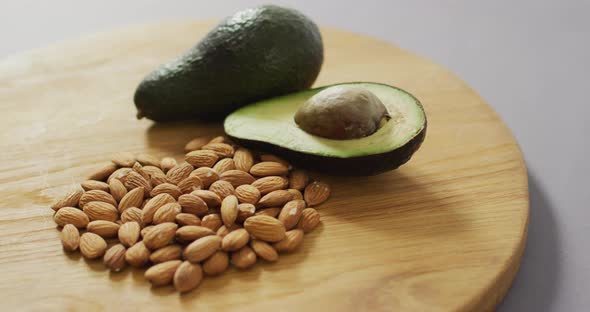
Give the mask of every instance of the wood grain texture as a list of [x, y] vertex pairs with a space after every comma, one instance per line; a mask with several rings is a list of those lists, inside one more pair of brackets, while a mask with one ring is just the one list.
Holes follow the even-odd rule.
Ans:
[[131, 269], [115, 274], [107, 272], [100, 261], [88, 261], [63, 252], [49, 205], [82, 180], [89, 169], [108, 160], [112, 152], [125, 151], [181, 156], [185, 142], [198, 135], [221, 133], [219, 124], [179, 123], [158, 126], [147, 120], [136, 121], [132, 93], [143, 76], [157, 65], [183, 52], [210, 29], [212, 22], [171, 22], [101, 34], [16, 56], [0, 62], [1, 147], [0, 178], [0, 310], [118, 310], [122, 309], [175, 310], [186, 308], [198, 310], [281, 311], [491, 311], [505, 294], [518, 268], [526, 237], [529, 207], [526, 170], [521, 153], [509, 131], [488, 105], [468, 86], [444, 68], [384, 42], [346, 32], [323, 29], [327, 59], [316, 85], [350, 81], [375, 81], [396, 85], [416, 95], [424, 104], [430, 127], [424, 144], [411, 161], [397, 171], [367, 178], [321, 178], [333, 186], [332, 199], [319, 208], [324, 223], [305, 238], [301, 251], [281, 258], [276, 264], [258, 264], [246, 273], [232, 270], [218, 278], [207, 278], [199, 289], [181, 297], [171, 287], [150, 288], [143, 278], [143, 271]]

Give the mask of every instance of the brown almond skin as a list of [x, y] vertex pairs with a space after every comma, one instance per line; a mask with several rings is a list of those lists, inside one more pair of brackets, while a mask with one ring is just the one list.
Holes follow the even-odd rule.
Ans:
[[201, 221], [200, 218], [192, 214], [188, 213], [179, 213], [176, 217], [175, 219], [176, 223], [180, 225], [181, 227], [190, 225], [199, 226], [201, 225]]
[[250, 243], [252, 250], [256, 253], [258, 257], [270, 262], [276, 262], [279, 258], [279, 256], [276, 250], [269, 244], [263, 241], [257, 240], [252, 240]]
[[88, 259], [95, 259], [99, 257], [103, 256], [107, 248], [107, 244], [105, 240], [97, 234], [86, 232], [80, 238], [80, 246], [79, 244], [80, 251], [83, 256]]
[[253, 176], [246, 172], [239, 170], [228, 170], [220, 174], [219, 179], [222, 181], [226, 181], [230, 183], [231, 183], [234, 188], [239, 186], [242, 185], [248, 185], [252, 183], [256, 180]]
[[136, 160], [134, 154], [130, 152], [119, 152], [112, 155], [111, 160], [113, 163], [121, 167], [132, 167]]
[[235, 168], [239, 170], [241, 170], [245, 172], [249, 172], [254, 163], [254, 158], [251, 152], [248, 150], [244, 148], [240, 147], [234, 153], [234, 158]]
[[118, 207], [118, 211], [121, 213], [125, 211], [127, 209], [133, 207], [141, 207], [144, 198], [145, 192], [143, 187], [138, 187], [136, 188], [131, 190], [127, 193], [124, 196], [120, 201]]
[[329, 198], [331, 191], [330, 187], [326, 183], [315, 181], [306, 186], [304, 193], [304, 198], [306, 202], [309, 206], [316, 206], [321, 204]]
[[282, 164], [286, 166], [286, 167], [290, 167], [290, 164], [285, 160], [277, 156], [270, 154], [262, 154], [259, 156], [261, 161], [266, 162], [277, 162]]
[[220, 157], [214, 151], [206, 150], [198, 150], [187, 153], [185, 157], [185, 161], [190, 164], [195, 168], [204, 167], [212, 167], [217, 161]]
[[88, 216], [91, 221], [100, 220], [110, 221], [113, 222], [117, 220], [119, 215], [116, 207], [111, 204], [97, 201], [93, 201], [86, 204], [83, 209], [84, 213]]
[[77, 208], [69, 207], [63, 207], [58, 210], [54, 215], [54, 222], [58, 225], [63, 227], [67, 224], [71, 224], [78, 228], [85, 228], [89, 222], [88, 216], [81, 210]]
[[168, 194], [159, 194], [149, 200], [142, 210], [142, 220], [145, 225], [153, 223], [153, 217], [156, 211], [165, 204], [172, 203], [176, 202], [172, 196]]
[[229, 170], [235, 170], [235, 164], [233, 159], [231, 158], [224, 158], [219, 161], [214, 165], [212, 169], [214, 170], [219, 174], [221, 174]]
[[229, 258], [228, 254], [222, 251], [218, 251], [202, 263], [202, 268], [205, 274], [212, 276], [218, 275], [226, 271], [229, 266]]
[[125, 268], [127, 263], [125, 259], [126, 249], [124, 245], [120, 244], [116, 244], [109, 248], [105, 253], [103, 260], [104, 264], [108, 268], [112, 271], [116, 272], [120, 271]]
[[202, 189], [202, 182], [199, 177], [195, 176], [190, 176], [189, 174], [189, 176], [178, 183], [178, 186], [182, 193], [185, 194], [189, 193], [193, 191]]
[[201, 226], [187, 225], [189, 226], [184, 226], [176, 230], [176, 236], [179, 241], [187, 243], [201, 238], [207, 236], [211, 235], [215, 235], [216, 233], [210, 229], [206, 227]]
[[291, 171], [288, 178], [289, 180], [289, 188], [294, 189], [301, 191], [306, 187], [309, 181], [309, 178], [306, 172], [302, 170], [296, 170], [298, 169]]
[[66, 224], [63, 228], [60, 236], [62, 245], [64, 250], [69, 251], [74, 251], [79, 248], [80, 236], [78, 229], [74, 225], [70, 224]]
[[233, 195], [230, 195], [223, 199], [220, 210], [223, 223], [226, 227], [230, 227], [236, 221], [238, 213], [238, 201], [237, 197]]
[[242, 186], [238, 186], [235, 190], [235, 194], [239, 201], [241, 203], [256, 204], [259, 200], [261, 196], [260, 191], [255, 187], [251, 185], [240, 185]]
[[141, 231], [140, 225], [136, 222], [128, 222], [121, 225], [118, 232], [118, 236], [119, 240], [125, 247], [129, 247], [134, 245], [138, 240], [140, 236], [140, 229]]
[[153, 223], [155, 224], [159, 224], [167, 222], [175, 222], [176, 215], [180, 213], [181, 211], [181, 206], [177, 203], [169, 203], [160, 207], [155, 213], [153, 219]]
[[273, 191], [279, 190], [287, 188], [288, 184], [287, 178], [279, 176], [267, 176], [269, 177], [264, 177], [257, 180], [250, 184], [255, 187], [260, 191], [261, 195], [267, 194]]
[[145, 272], [144, 276], [148, 282], [157, 287], [160, 286], [164, 286], [172, 283], [174, 275], [179, 266], [181, 265], [182, 261], [178, 260], [172, 260], [161, 263], [155, 265], [151, 267]]
[[255, 212], [255, 216], [266, 215], [264, 216], [269, 216], [275, 218], [278, 216], [281, 210], [281, 208], [275, 207], [271, 208], [266, 208]]
[[150, 251], [145, 245], [143, 241], [141, 241], [128, 248], [125, 254], [125, 261], [132, 266], [136, 267], [140, 267], [144, 266], [148, 262], [150, 255]]
[[178, 199], [179, 196], [183, 194], [179, 187], [173, 184], [169, 183], [162, 183], [153, 188], [151, 192], [150, 191], [150, 196], [154, 197], [160, 194], [166, 193], [170, 195], [175, 199]]
[[252, 175], [261, 177], [268, 176], [282, 176], [288, 174], [289, 170], [288, 166], [285, 165], [278, 162], [267, 161], [263, 161], [252, 166], [250, 172]]
[[132, 169], [123, 167], [124, 168], [119, 168], [112, 172], [108, 178], [106, 182], [109, 183], [114, 179], [120, 180], [123, 184], [127, 177], [127, 174], [132, 171]]
[[107, 192], [110, 192], [110, 188], [108, 184], [104, 182], [95, 180], [86, 180], [81, 183], [81, 187], [86, 191], [95, 190], [99, 190]]
[[79, 207], [83, 208], [88, 202], [94, 201], [98, 201], [108, 203], [114, 206], [118, 206], [115, 200], [112, 195], [106, 192], [99, 190], [93, 190], [91, 191], [85, 192], [80, 198], [79, 203]]
[[113, 197], [116, 201], [119, 204], [122, 199], [127, 193], [127, 189], [119, 179], [113, 179], [108, 183], [110, 191], [110, 192]]
[[214, 169], [207, 167], [201, 167], [196, 169], [191, 172], [190, 176], [198, 176], [201, 181], [203, 185], [201, 186], [204, 188], [208, 188], [211, 184], [219, 179], [219, 174]]
[[254, 215], [256, 211], [255, 205], [246, 203], [243, 203], [238, 205], [238, 215], [236, 221], [240, 223], [242, 223], [248, 218]]
[[181, 181], [188, 177], [190, 174], [194, 169], [192, 165], [188, 163], [181, 163], [174, 167], [169, 170], [166, 174], [167, 179], [169, 183], [173, 184], [177, 184]]
[[304, 200], [293, 200], [286, 203], [282, 209], [277, 219], [282, 222], [285, 226], [286, 230], [290, 230], [296, 227], [299, 221], [306, 204]]
[[192, 263], [188, 261], [184, 261], [177, 269], [174, 275], [173, 280], [174, 286], [176, 290], [182, 293], [187, 292], [194, 289], [201, 283], [203, 276], [203, 271], [200, 264]]
[[237, 224], [234, 224], [230, 227], [229, 228], [224, 225], [223, 225], [216, 231], [216, 235], [221, 236], [219, 237], [223, 238], [228, 234], [231, 232], [242, 228], [241, 226]]
[[205, 215], [208, 211], [208, 207], [205, 201], [198, 196], [191, 194], [184, 194], [178, 198], [178, 202], [182, 208], [182, 212], [187, 213], [193, 214], [199, 216]]
[[268, 216], [260, 215], [248, 218], [244, 223], [244, 228], [253, 236], [257, 239], [269, 242], [277, 242], [281, 240], [285, 237], [285, 228], [283, 224], [278, 220]]
[[64, 207], [78, 207], [80, 198], [84, 193], [84, 191], [80, 189], [75, 189], [77, 190], [72, 191], [65, 196], [61, 199], [54, 203], [51, 207], [54, 211], [56, 211]]
[[129, 222], [133, 222], [133, 221], [138, 223], [141, 225], [143, 224], [142, 217], [142, 211], [140, 208], [134, 207], [130, 207], [123, 212], [120, 217], [122, 222], [125, 223]]
[[174, 158], [170, 157], [165, 157], [161, 159], [160, 163], [160, 167], [164, 173], [166, 173], [171, 169], [178, 165], [176, 160]]
[[242, 228], [243, 229], [237, 229], [228, 233], [228, 234], [223, 237], [222, 244], [221, 246], [223, 250], [229, 252], [236, 251], [247, 245], [250, 239], [250, 235], [246, 230]]
[[287, 189], [287, 190], [292, 196], [292, 200], [296, 200], [298, 199], [303, 200], [303, 195], [299, 190], [295, 189]]
[[173, 245], [169, 245], [156, 250], [148, 257], [151, 262], [156, 264], [172, 260], [180, 260], [182, 256], [182, 246], [174, 244]]
[[299, 229], [294, 229], [286, 232], [284, 239], [280, 241], [273, 244], [273, 246], [277, 252], [288, 252], [286, 253], [292, 252], [298, 248], [301, 244], [303, 240], [304, 234], [303, 230]]
[[145, 227], [140, 231], [140, 235], [142, 238], [146, 236], [146, 234], [156, 225], [150, 225]]
[[190, 194], [197, 196], [203, 200], [205, 202], [209, 209], [215, 208], [220, 206], [222, 200], [220, 196], [216, 193], [208, 190], [196, 190], [198, 191], [194, 191]]
[[[202, 147], [203, 152], [204, 151], [213, 151], [218, 156], [221, 158], [229, 157], [233, 157], [234, 152], [234, 148], [230, 145], [226, 143], [208, 143]], [[209, 167], [211, 166], [206, 166]]]
[[183, 254], [185, 259], [194, 263], [202, 261], [214, 254], [221, 246], [222, 239], [219, 236], [213, 235], [211, 236], [206, 236], [196, 240], [190, 244], [186, 247]]
[[308, 233], [314, 230], [320, 222], [320, 216], [318, 212], [313, 208], [307, 208], [302, 211], [302, 213], [301, 217], [296, 227], [301, 229], [305, 232], [303, 233]]
[[211, 138], [203, 136], [204, 137], [197, 137], [186, 143], [185, 148], [185, 152], [189, 152], [201, 149], [202, 147], [203, 146], [210, 142]]
[[111, 174], [117, 170], [117, 165], [111, 162], [108, 163], [94, 169], [91, 172], [88, 176], [89, 181], [90, 180], [105, 181]]
[[174, 239], [178, 225], [174, 223], [168, 222], [154, 226], [144, 237], [143, 241], [145, 245], [148, 249], [153, 250], [161, 248], [169, 244]]
[[160, 160], [156, 157], [152, 155], [145, 153], [141, 153], [136, 156], [136, 159], [141, 165], [146, 166], [150, 166], [159, 167], [160, 165]]
[[146, 193], [147, 193], [151, 192], [152, 188], [150, 181], [146, 179], [143, 175], [135, 171], [130, 171], [127, 175], [125, 181], [123, 181], [124, 186], [130, 191], [138, 187], [143, 187]]
[[243, 248], [238, 251], [233, 253], [231, 257], [231, 261], [233, 265], [239, 269], [245, 270], [249, 268], [255, 264], [257, 259], [256, 253], [248, 246], [244, 246]]
[[120, 225], [114, 222], [102, 220], [98, 220], [87, 223], [89, 224], [86, 227], [87, 231], [94, 233], [104, 238], [112, 238], [117, 237]]
[[230, 182], [226, 181], [218, 180], [210, 185], [209, 190], [217, 194], [222, 200], [226, 197], [230, 195], [234, 195], [235, 191], [234, 187], [233, 186]]
[[277, 190], [269, 193], [265, 195], [259, 200], [258, 204], [262, 207], [271, 207], [282, 206], [292, 199], [292, 194], [285, 190]]
[[201, 226], [206, 227], [214, 231], [216, 231], [221, 227], [223, 223], [220, 215], [215, 213], [211, 214], [209, 214], [205, 216], [201, 219]]

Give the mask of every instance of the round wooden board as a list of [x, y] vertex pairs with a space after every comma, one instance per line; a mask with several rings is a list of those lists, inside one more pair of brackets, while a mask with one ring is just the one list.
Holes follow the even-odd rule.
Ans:
[[195, 136], [222, 133], [221, 125], [189, 123], [156, 125], [147, 120], [136, 121], [132, 97], [136, 85], [149, 70], [189, 48], [213, 26], [213, 22], [171, 22], [97, 35], [5, 59], [0, 64], [0, 89], [2, 146], [0, 213], [0, 310], [177, 310], [185, 307], [196, 310], [277, 311], [475, 311], [492, 310], [505, 294], [517, 270], [526, 238], [529, 208], [526, 168], [520, 150], [507, 128], [489, 106], [461, 80], [440, 66], [379, 40], [336, 30], [324, 29], [326, 61], [316, 85], [350, 81], [374, 81], [395, 85], [411, 92], [424, 104], [429, 123], [426, 141], [413, 159], [399, 170], [372, 177], [338, 178], [316, 175], [333, 186], [333, 197], [319, 208], [323, 221], [321, 226], [305, 238], [302, 248], [296, 253], [283, 256], [277, 264], [260, 263], [244, 273], [233, 269], [220, 277], [206, 279], [196, 291], [180, 296], [170, 287], [152, 288], [143, 280], [143, 270], [128, 269], [120, 273], [109, 273], [99, 261], [88, 261], [62, 251], [49, 204], [82, 181], [88, 170], [105, 161], [116, 151], [149, 152], [161, 156], [173, 154], [181, 159], [184, 143]]

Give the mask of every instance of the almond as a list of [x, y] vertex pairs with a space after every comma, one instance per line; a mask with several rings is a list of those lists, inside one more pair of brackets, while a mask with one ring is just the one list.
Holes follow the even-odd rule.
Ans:
[[[202, 145], [202, 150], [205, 151], [213, 151], [217, 156], [221, 158], [232, 157], [234, 153], [234, 148], [230, 145], [226, 143], [209, 143], [203, 146]], [[206, 165], [204, 166], [211, 167], [210, 165]]]
[[184, 194], [178, 198], [178, 202], [182, 208], [182, 212], [189, 213], [194, 215], [201, 216], [205, 215], [208, 211], [208, 207], [205, 201], [199, 197], [195, 195], [191, 194]]
[[51, 207], [54, 211], [56, 211], [64, 207], [78, 207], [80, 198], [84, 193], [84, 191], [80, 189], [75, 189], [77, 190], [72, 191], [69, 193], [63, 198], [54, 203]]
[[136, 188], [141, 187], [145, 190], [146, 194], [150, 193], [152, 189], [151, 183], [145, 177], [138, 173], [134, 171], [130, 171], [127, 175], [125, 181], [123, 181], [124, 185], [127, 189], [129, 191]]
[[128, 222], [121, 225], [118, 232], [118, 236], [119, 240], [124, 246], [129, 247], [134, 245], [138, 241], [140, 234], [140, 229], [141, 231], [140, 225], [136, 222]]
[[210, 229], [206, 227], [193, 225], [188, 225], [180, 228], [176, 230], [176, 236], [179, 241], [186, 243], [191, 242], [206, 236], [215, 235], [215, 232]]
[[248, 218], [244, 223], [244, 228], [253, 236], [257, 239], [269, 242], [277, 242], [283, 239], [285, 235], [285, 228], [283, 224], [278, 220], [269, 216], [259, 215]]
[[289, 168], [285, 165], [278, 162], [267, 161], [263, 161], [252, 166], [250, 172], [252, 175], [261, 177], [268, 176], [278, 176], [285, 175], [289, 172]]
[[158, 195], [165, 193], [170, 195], [174, 198], [177, 199], [182, 193], [182, 192], [179, 187], [173, 184], [169, 183], [162, 183], [153, 188], [150, 194], [152, 197], [156, 197]]
[[133, 166], [132, 167], [133, 171], [134, 171], [142, 176], [145, 180], [149, 182], [151, 179], [151, 177], [148, 172], [147, 172], [143, 170], [143, 166], [138, 162], [135, 162]]
[[111, 157], [111, 161], [115, 164], [121, 167], [132, 167], [136, 160], [134, 154], [129, 152], [118, 152]]
[[175, 221], [178, 224], [182, 227], [183, 226], [194, 225], [198, 226], [201, 225], [201, 220], [195, 215], [188, 213], [179, 213], [176, 217]]
[[185, 259], [192, 262], [199, 262], [206, 259], [215, 253], [221, 246], [221, 237], [214, 235], [206, 236], [196, 240], [190, 244], [186, 247], [183, 254]]
[[205, 145], [210, 142], [211, 138], [209, 137], [204, 136], [202, 137], [198, 137], [193, 139], [187, 143], [186, 142], [185, 148], [185, 152], [189, 152], [201, 149], [201, 147]]
[[199, 190], [191, 192], [192, 195], [195, 195], [202, 199], [207, 205], [210, 209], [211, 208], [219, 207], [221, 203], [221, 198], [217, 193], [207, 190]]
[[208, 144], [213, 143], [229, 143], [229, 140], [224, 136], [217, 136], [213, 138], [208, 142]]
[[119, 215], [117, 209], [112, 205], [108, 203], [102, 202], [94, 201], [86, 204], [83, 209], [84, 212], [88, 217], [90, 221], [98, 220], [102, 220], [109, 221], [113, 222], [117, 220]]
[[292, 199], [294, 200], [299, 199], [303, 200], [303, 195], [299, 190], [290, 188], [292, 189], [287, 189], [288, 192], [292, 195]]
[[226, 271], [229, 265], [229, 259], [228, 254], [222, 251], [218, 251], [203, 262], [202, 266], [203, 270], [206, 274], [211, 276], [218, 275]]
[[58, 225], [63, 227], [67, 224], [71, 224], [77, 228], [84, 228], [89, 223], [89, 219], [87, 215], [81, 210], [77, 208], [69, 207], [63, 207], [57, 211], [54, 215], [54, 222]]
[[86, 191], [95, 190], [99, 190], [103, 191], [108, 192], [110, 191], [109, 186], [107, 183], [100, 181], [92, 180], [88, 180], [81, 183], [81, 187]]
[[88, 223], [87, 228], [88, 232], [94, 233], [104, 238], [112, 238], [117, 236], [120, 225], [114, 222], [102, 220], [98, 220]]
[[249, 268], [255, 264], [257, 259], [256, 253], [248, 246], [244, 246], [243, 248], [236, 252], [232, 254], [231, 259], [231, 263], [239, 269], [244, 270]]
[[175, 244], [169, 245], [156, 250], [149, 256], [150, 261], [155, 264], [164, 262], [172, 260], [180, 260], [182, 256], [182, 246]]
[[116, 244], [109, 248], [105, 253], [103, 261], [106, 267], [112, 271], [116, 272], [120, 271], [125, 268], [126, 264], [125, 256], [126, 250], [125, 246], [121, 244]]
[[268, 208], [260, 210], [256, 212], [255, 213], [256, 216], [261, 215], [269, 216], [275, 218], [278, 216], [281, 210], [281, 208], [275, 207], [271, 208]]
[[331, 192], [330, 188], [328, 184], [321, 182], [315, 181], [306, 186], [304, 193], [304, 198], [306, 202], [309, 206], [316, 206], [321, 204], [326, 201], [329, 197]]
[[77, 227], [71, 224], [66, 224], [63, 228], [60, 236], [62, 245], [64, 250], [69, 251], [74, 251], [78, 248], [80, 240], [80, 235]]
[[80, 251], [83, 256], [88, 259], [94, 259], [103, 256], [107, 248], [107, 244], [105, 240], [97, 234], [86, 232], [80, 238], [80, 246], [79, 244]]
[[117, 170], [117, 166], [114, 163], [110, 162], [110, 163], [102, 165], [92, 170], [88, 177], [89, 180], [94, 180], [103, 181], [106, 179]]
[[212, 167], [217, 161], [220, 157], [214, 151], [208, 150], [197, 150], [187, 153], [185, 156], [185, 161], [190, 164], [195, 168], [204, 167]]
[[294, 228], [298, 223], [302, 214], [302, 212], [305, 208], [305, 202], [302, 200], [293, 200], [286, 203], [282, 209], [277, 219], [282, 222], [285, 226], [286, 230], [290, 230]]
[[149, 175], [149, 180], [152, 187], [154, 187], [163, 183], [167, 183], [167, 180], [166, 175], [159, 167], [153, 166], [145, 166], [141, 169]]
[[200, 167], [191, 172], [190, 176], [197, 176], [201, 180], [203, 189], [204, 188], [208, 188], [211, 184], [219, 179], [219, 176], [217, 172], [211, 168], [207, 167]]
[[111, 173], [107, 180], [107, 183], [110, 183], [113, 179], [117, 179], [121, 181], [123, 183], [126, 179], [129, 172], [134, 171], [130, 168], [124, 168], [126, 167], [117, 169]]
[[254, 215], [256, 211], [255, 205], [246, 203], [243, 203], [238, 205], [238, 213], [236, 221], [242, 223], [248, 218]]
[[246, 245], [249, 241], [250, 237], [249, 233], [244, 229], [238, 229], [230, 232], [223, 237], [221, 246], [223, 250], [229, 252], [236, 251], [240, 249]]
[[92, 191], [85, 192], [80, 198], [79, 203], [79, 207], [83, 208], [87, 203], [94, 201], [98, 201], [108, 203], [114, 206], [118, 205], [112, 195], [106, 192], [99, 190], [90, 190]]
[[250, 244], [250, 246], [256, 254], [259, 257], [265, 260], [270, 262], [274, 262], [278, 260], [279, 256], [277, 252], [272, 246], [267, 243], [263, 241], [257, 240], [252, 240]]
[[173, 280], [174, 286], [176, 290], [182, 293], [187, 292], [195, 288], [199, 285], [202, 280], [203, 276], [203, 271], [201, 265], [192, 263], [185, 260], [177, 269], [174, 275]]
[[235, 195], [230, 195], [223, 199], [220, 210], [221, 216], [223, 222], [226, 227], [230, 227], [236, 221], [238, 212], [238, 200]]
[[299, 229], [295, 229], [286, 232], [284, 238], [280, 241], [273, 244], [273, 247], [279, 252], [291, 252], [295, 250], [302, 243], [304, 234], [303, 230]]
[[222, 199], [230, 195], [234, 195], [235, 190], [233, 186], [230, 182], [218, 180], [218, 181], [214, 182], [209, 188], [209, 190], [217, 194]]
[[235, 194], [239, 201], [241, 203], [256, 204], [260, 198], [261, 195], [259, 190], [255, 187], [251, 185], [239, 185], [235, 190]]
[[239, 170], [229, 170], [220, 174], [219, 179], [222, 181], [226, 181], [230, 183], [233, 187], [237, 187], [241, 185], [249, 184], [253, 183], [256, 179], [249, 174], [243, 171]]
[[144, 188], [142, 187], [138, 187], [129, 191], [121, 200], [118, 206], [118, 211], [122, 213], [127, 209], [133, 207], [141, 207], [144, 198], [145, 192]]
[[223, 238], [228, 234], [231, 232], [242, 228], [241, 226], [237, 224], [233, 224], [233, 225], [229, 227], [229, 228], [224, 225], [223, 225], [216, 231], [216, 235], [221, 237], [222, 238]]
[[289, 188], [298, 190], [300, 191], [304, 189], [307, 185], [309, 180], [308, 176], [306, 172], [302, 170], [294, 170], [292, 171], [291, 171], [288, 178], [289, 180]]
[[231, 158], [226, 158], [219, 160], [213, 167], [213, 171], [214, 169], [217, 173], [221, 174], [226, 171], [230, 170], [234, 170], [235, 168], [234, 160]]
[[177, 166], [178, 165], [176, 160], [174, 158], [170, 157], [164, 157], [160, 162], [160, 167], [164, 173], [166, 173], [171, 169]]
[[153, 229], [154, 225], [150, 225], [145, 227], [140, 231], [140, 235], [142, 238], [145, 237], [150, 230]]
[[285, 189], [288, 185], [288, 181], [285, 177], [275, 176], [271, 176], [267, 177], [264, 177], [257, 180], [250, 184], [255, 187], [260, 191], [261, 195], [264, 195], [276, 190]]
[[281, 158], [274, 155], [268, 154], [261, 154], [260, 156], [260, 160], [263, 162], [277, 162], [282, 164], [287, 167], [290, 167], [290, 164], [285, 160]]
[[136, 207], [132, 207], [127, 209], [122, 213], [120, 217], [122, 222], [124, 223], [131, 222], [136, 222], [141, 225], [143, 224], [142, 217], [142, 210]]
[[312, 230], [316, 228], [320, 221], [320, 216], [318, 212], [314, 209], [312, 208], [307, 208], [302, 211], [302, 213], [301, 217], [297, 225], [298, 228], [303, 229], [304, 233], [308, 233], [312, 231]]
[[178, 187], [183, 194], [189, 193], [193, 191], [202, 189], [203, 184], [199, 177], [195, 176], [189, 176], [178, 183]]
[[150, 256], [150, 252], [145, 245], [143, 241], [141, 241], [131, 246], [133, 247], [128, 248], [125, 254], [125, 259], [127, 263], [135, 267], [141, 267], [145, 265], [148, 261]]
[[127, 193], [127, 189], [119, 179], [112, 179], [109, 183], [109, 189], [111, 194], [115, 200], [118, 204]]
[[247, 172], [249, 172], [254, 163], [254, 158], [252, 154], [248, 149], [242, 148], [240, 147], [235, 151], [233, 159], [234, 160], [235, 168], [242, 171]]
[[145, 153], [141, 153], [136, 156], [136, 161], [140, 163], [141, 165], [146, 166], [150, 166], [159, 167], [160, 165], [160, 160], [156, 157], [150, 154]]
[[168, 182], [176, 185], [177, 184], [181, 181], [188, 177], [193, 170], [194, 169], [192, 165], [188, 163], [185, 162], [177, 165], [169, 170], [166, 175]]
[[214, 231], [216, 231], [220, 228], [223, 223], [221, 218], [219, 214], [213, 213], [214, 214], [209, 214], [205, 216], [201, 219], [201, 226], [206, 227]]
[[145, 279], [149, 282], [154, 286], [163, 286], [172, 283], [173, 278], [176, 271], [182, 262], [183, 261], [177, 260], [173, 260], [160, 263], [155, 265], [146, 270], [144, 275]]
[[160, 224], [168, 222], [175, 222], [176, 215], [180, 213], [182, 208], [181, 207], [178, 203], [168, 203], [158, 208], [153, 217], [153, 223], [156, 224]]
[[158, 249], [167, 245], [174, 239], [178, 226], [177, 224], [168, 222], [156, 225], [144, 236], [143, 241], [145, 245], [148, 249], [153, 250]]
[[170, 194], [164, 193], [155, 196], [149, 200], [142, 210], [142, 218], [143, 224], [151, 224], [153, 221], [153, 217], [156, 211], [162, 206], [166, 204], [176, 202], [174, 198]]
[[265, 195], [260, 199], [258, 203], [261, 207], [265, 207], [282, 206], [292, 199], [292, 194], [285, 190], [277, 190], [269, 193]]

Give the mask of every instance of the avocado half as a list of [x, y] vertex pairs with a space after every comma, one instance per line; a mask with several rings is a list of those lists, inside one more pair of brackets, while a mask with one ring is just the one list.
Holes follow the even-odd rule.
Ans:
[[387, 108], [390, 119], [374, 133], [368, 136], [356, 139], [339, 140], [323, 138], [303, 131], [294, 121], [294, 116], [300, 106], [317, 93], [333, 85], [321, 87], [257, 102], [241, 108], [226, 117], [224, 124], [226, 134], [235, 142], [249, 148], [275, 154], [289, 160], [294, 166], [340, 175], [373, 175], [395, 169], [408, 161], [424, 140], [427, 127], [426, 115], [422, 106], [416, 98], [406, 91], [389, 85], [370, 82], [351, 82], [337, 85], [352, 85], [365, 88], [375, 94]]

